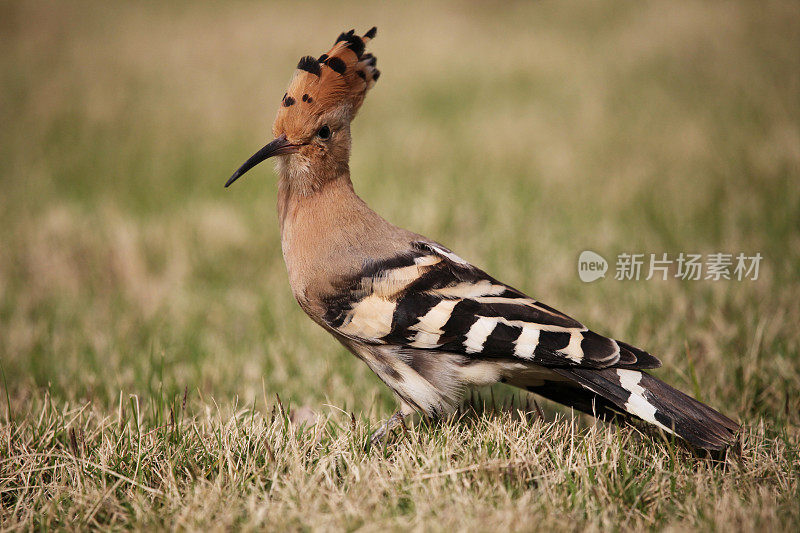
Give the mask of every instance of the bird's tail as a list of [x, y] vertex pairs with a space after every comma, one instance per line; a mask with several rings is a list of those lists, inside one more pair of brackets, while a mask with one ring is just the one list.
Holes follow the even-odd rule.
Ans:
[[585, 391], [582, 395], [572, 388], [572, 396], [560, 384], [561, 390], [537, 391], [553, 399], [594, 415], [615, 417], [621, 414], [643, 420], [682, 438], [695, 447], [710, 450], [721, 450], [729, 446], [735, 439], [739, 424], [706, 405], [642, 371], [616, 368], [601, 369], [561, 368], [552, 370], [572, 382], [579, 384]]

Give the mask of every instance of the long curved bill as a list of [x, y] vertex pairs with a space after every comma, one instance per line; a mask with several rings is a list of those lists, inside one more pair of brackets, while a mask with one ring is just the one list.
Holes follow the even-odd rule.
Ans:
[[282, 134], [255, 153], [231, 176], [225, 184], [225, 188], [229, 186], [240, 177], [252, 168], [261, 162], [273, 156], [294, 153], [299, 149], [301, 145], [293, 144], [288, 141], [285, 134]]

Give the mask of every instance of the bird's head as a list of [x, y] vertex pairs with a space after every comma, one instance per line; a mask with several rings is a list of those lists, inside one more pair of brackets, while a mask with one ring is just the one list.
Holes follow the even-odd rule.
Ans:
[[312, 190], [327, 180], [347, 171], [350, 149], [350, 124], [361, 105], [368, 90], [374, 85], [380, 74], [375, 67], [377, 58], [364, 52], [366, 45], [377, 33], [374, 27], [361, 36], [355, 35], [353, 30], [340, 34], [332, 48], [317, 59], [307, 55], [301, 59], [280, 104], [273, 128], [274, 139], [248, 159], [231, 177], [225, 185], [227, 187], [251, 168], [268, 158], [276, 156], [279, 173], [292, 184], [303, 190]]

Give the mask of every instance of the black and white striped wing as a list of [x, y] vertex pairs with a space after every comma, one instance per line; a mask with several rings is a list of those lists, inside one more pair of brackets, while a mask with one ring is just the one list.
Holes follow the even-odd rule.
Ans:
[[366, 265], [356, 277], [343, 281], [341, 292], [327, 300], [326, 323], [343, 336], [368, 344], [389, 344], [403, 347], [456, 353], [478, 358], [516, 358], [545, 366], [598, 368], [615, 367], [643, 369], [661, 366], [657, 358], [629, 345], [594, 333], [577, 321], [494, 279], [436, 243], [418, 242], [406, 254]]

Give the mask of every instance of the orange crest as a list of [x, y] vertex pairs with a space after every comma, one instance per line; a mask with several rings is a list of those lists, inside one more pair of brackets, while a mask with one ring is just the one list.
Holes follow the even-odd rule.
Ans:
[[372, 54], [364, 53], [367, 44], [377, 34], [374, 26], [362, 36], [354, 35], [354, 30], [340, 34], [332, 48], [317, 59], [310, 56], [303, 57], [298, 64], [297, 70], [282, 101], [273, 127], [275, 134], [290, 132], [304, 132], [314, 127], [317, 118], [324, 116], [331, 116], [348, 121], [353, 119], [361, 105], [367, 92], [377, 80], [380, 74], [376, 67], [376, 59]]

